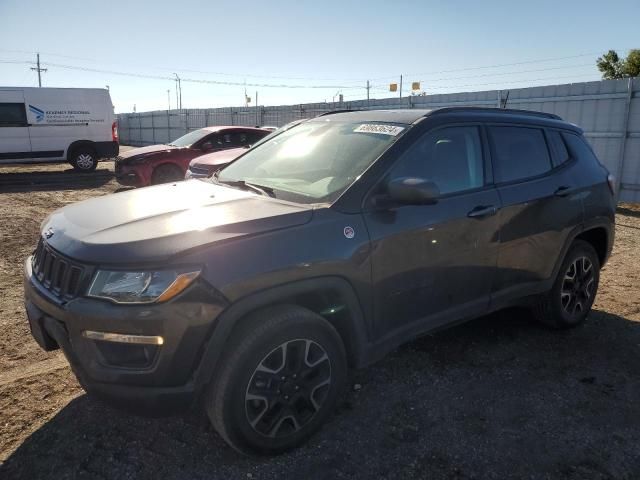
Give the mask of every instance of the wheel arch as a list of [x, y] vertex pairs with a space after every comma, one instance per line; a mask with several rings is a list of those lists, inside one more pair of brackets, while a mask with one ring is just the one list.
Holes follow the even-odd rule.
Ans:
[[568, 235], [562, 250], [556, 261], [552, 275], [548, 280], [550, 286], [556, 277], [564, 259], [575, 240], [583, 240], [593, 245], [597, 253], [602, 267], [606, 262], [611, 252], [614, 236], [613, 226], [610, 222], [596, 221], [574, 228]]
[[345, 346], [349, 367], [358, 368], [366, 364], [366, 352], [369, 338], [361, 306], [355, 291], [349, 282], [341, 277], [319, 277], [276, 286], [247, 296], [231, 304], [215, 321], [215, 325], [205, 344], [194, 378], [196, 389], [201, 390], [211, 381], [217, 368], [227, 340], [234, 330], [249, 314], [270, 306], [284, 304], [293, 304], [307, 309], [325, 318], [338, 332]]
[[78, 148], [84, 147], [91, 148], [97, 157], [97, 149], [94, 141], [88, 140], [76, 140], [69, 145], [66, 152], [66, 156], [68, 161], [72, 161], [72, 156]]
[[150, 166], [150, 181], [152, 181], [156, 171], [163, 167], [171, 167], [176, 169], [180, 171], [183, 178], [187, 170], [181, 165], [181, 164], [171, 159], [164, 159], [155, 163]]
[[595, 226], [597, 227], [590, 228], [577, 235], [573, 240], [582, 240], [592, 245], [598, 256], [601, 266], [603, 266], [607, 261], [609, 249], [609, 237], [607, 229], [602, 226]]

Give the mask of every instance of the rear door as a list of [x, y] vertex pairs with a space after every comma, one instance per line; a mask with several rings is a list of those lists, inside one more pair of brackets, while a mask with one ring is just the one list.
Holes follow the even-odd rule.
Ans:
[[561, 166], [554, 168], [553, 158], [557, 157], [556, 148], [550, 149], [547, 132], [539, 126], [492, 125], [488, 127], [495, 179], [502, 204], [499, 215], [501, 227], [500, 232], [500, 246], [494, 290], [494, 298], [496, 302], [534, 293], [541, 287], [541, 282], [550, 278], [557, 260], [570, 231], [582, 222], [582, 206], [580, 198], [576, 195], [567, 169]]
[[499, 243], [498, 224], [499, 197], [488, 176], [480, 126], [475, 125], [445, 126], [428, 132], [415, 142], [398, 160], [386, 178], [419, 177], [436, 182], [442, 195], [433, 205], [407, 205], [365, 212], [364, 216], [372, 242], [372, 273], [374, 294], [375, 328], [378, 338], [405, 331], [401, 336], [419, 333], [466, 316], [472, 316], [484, 313], [488, 308]]
[[31, 159], [31, 146], [24, 99], [22, 90], [0, 90], [0, 163], [9, 163], [19, 161], [27, 161]]

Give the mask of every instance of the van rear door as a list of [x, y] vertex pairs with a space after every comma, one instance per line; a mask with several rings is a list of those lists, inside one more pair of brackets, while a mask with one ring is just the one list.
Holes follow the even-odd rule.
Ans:
[[31, 151], [31, 145], [28, 125], [23, 92], [20, 90], [0, 90], [0, 163], [10, 163], [30, 160], [32, 156]]

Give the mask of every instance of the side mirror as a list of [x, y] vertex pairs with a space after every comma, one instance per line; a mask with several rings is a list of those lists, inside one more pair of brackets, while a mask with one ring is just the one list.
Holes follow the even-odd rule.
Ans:
[[209, 141], [206, 142], [201, 145], [201, 150], [204, 151], [209, 151], [213, 149], [213, 144]]
[[401, 177], [390, 180], [387, 186], [389, 195], [392, 200], [400, 204], [409, 205], [424, 205], [436, 203], [440, 193], [438, 186], [433, 182], [422, 178], [410, 177]]

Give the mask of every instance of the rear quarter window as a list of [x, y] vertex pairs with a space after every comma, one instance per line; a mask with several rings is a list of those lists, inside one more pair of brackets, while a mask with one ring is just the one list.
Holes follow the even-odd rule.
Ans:
[[566, 132], [562, 132], [562, 136], [566, 142], [571, 158], [583, 159], [594, 164], [602, 166], [603, 165], [596, 156], [591, 147], [583, 136]]
[[539, 128], [528, 127], [493, 126], [488, 128], [492, 144], [493, 162], [496, 182], [500, 183], [511, 182], [539, 176], [551, 170], [552, 165], [550, 156], [543, 130]]

